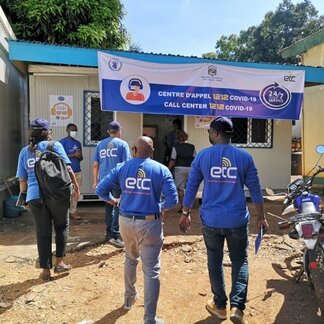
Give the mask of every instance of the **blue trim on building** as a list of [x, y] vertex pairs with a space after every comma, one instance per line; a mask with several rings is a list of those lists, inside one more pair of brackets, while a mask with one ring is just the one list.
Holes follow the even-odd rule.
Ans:
[[266, 63], [241, 62], [213, 60], [195, 57], [190, 57], [171, 55], [142, 53], [121, 51], [102, 50], [98, 49], [56, 45], [10, 40], [9, 41], [9, 59], [13, 61], [21, 61], [31, 63], [53, 64], [79, 66], [94, 67], [98, 67], [97, 52], [101, 51], [124, 57], [148, 62], [177, 64], [186, 63], [200, 63], [204, 62], [218, 64], [243, 67], [263, 69], [282, 70], [305, 70], [305, 82], [324, 83], [324, 68], [320, 67], [312, 67]]

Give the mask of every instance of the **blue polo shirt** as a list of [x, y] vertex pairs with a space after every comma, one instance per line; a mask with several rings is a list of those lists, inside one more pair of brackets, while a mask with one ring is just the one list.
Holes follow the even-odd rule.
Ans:
[[129, 160], [131, 158], [128, 143], [118, 138], [114, 137], [108, 137], [97, 144], [96, 150], [94, 156], [94, 161], [97, 161], [99, 164], [99, 181], [103, 179], [108, 173], [110, 171], [119, 163]]
[[244, 185], [248, 188], [252, 199], [254, 203], [263, 203], [263, 198], [257, 171], [252, 156], [247, 152], [228, 144], [216, 144], [199, 152], [192, 163], [184, 198], [183, 206], [191, 208], [200, 184], [204, 180], [202, 199], [202, 205], [200, 209], [200, 216], [203, 224], [210, 227], [221, 228], [234, 228], [239, 227], [247, 223], [250, 217], [244, 192]]
[[[122, 191], [120, 208], [121, 214], [143, 216], [151, 214], [160, 213], [162, 208], [173, 208], [178, 202], [178, 197], [176, 187], [169, 169], [165, 166], [151, 159], [135, 158], [124, 163], [118, 164], [98, 185], [96, 191], [97, 195], [104, 201], [111, 199], [110, 192], [114, 187], [119, 186]], [[163, 193], [164, 201], [161, 197]]]
[[[65, 151], [68, 156], [74, 154], [75, 154], [76, 151], [82, 151], [82, 147], [80, 142], [72, 138], [66, 137], [60, 140], [60, 141]], [[69, 158], [71, 162], [71, 166], [73, 171], [76, 172], [80, 172], [81, 170], [80, 161], [81, 160], [75, 157], [71, 157], [73, 158]]]
[[[28, 185], [26, 202], [36, 199], [40, 199], [40, 192], [38, 182], [35, 173], [34, 166], [35, 168], [35, 163], [39, 158], [41, 154], [46, 148], [48, 144], [48, 141], [42, 141], [37, 144], [35, 152], [33, 153], [30, 151], [29, 146], [24, 147], [20, 152], [18, 159], [18, 165], [17, 170], [16, 177], [19, 178], [27, 179], [27, 187]], [[53, 151], [60, 155], [62, 157], [66, 164], [72, 164], [67, 156], [63, 147], [58, 141], [54, 143]]]

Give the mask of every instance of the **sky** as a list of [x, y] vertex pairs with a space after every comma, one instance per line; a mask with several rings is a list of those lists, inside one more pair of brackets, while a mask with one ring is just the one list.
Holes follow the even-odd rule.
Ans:
[[[249, 27], [259, 25], [267, 12], [275, 10], [282, 1], [278, 0], [166, 0], [120, 0], [124, 5], [126, 14], [123, 20], [124, 25], [131, 35], [133, 43], [138, 44], [144, 52], [153, 53], [171, 54], [189, 56], [196, 56], [201, 57], [203, 53], [215, 51], [215, 45], [217, 40], [222, 36], [228, 36], [231, 34], [239, 34], [240, 30], [245, 30]], [[320, 15], [324, 15], [324, 0], [310, 0], [318, 11]], [[292, 1], [294, 4], [302, 2], [301, 0]]]

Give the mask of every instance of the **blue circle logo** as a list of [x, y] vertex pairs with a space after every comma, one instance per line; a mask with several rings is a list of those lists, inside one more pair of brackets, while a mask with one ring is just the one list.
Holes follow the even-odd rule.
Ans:
[[129, 75], [123, 80], [122, 81], [120, 87], [120, 92], [125, 101], [126, 101], [130, 104], [135, 105], [139, 105], [144, 103], [149, 99], [151, 92], [151, 88], [149, 83], [143, 76], [137, 75]]
[[279, 84], [275, 82], [275, 83], [267, 86], [263, 89], [260, 92], [259, 96], [262, 103], [267, 107], [271, 109], [278, 110], [285, 108], [290, 102], [291, 100], [291, 94], [289, 90], [284, 87], [280, 86], [279, 85]]
[[119, 60], [115, 58], [111, 59], [109, 61], [109, 68], [114, 71], [118, 71], [120, 70], [122, 66], [122, 62]]

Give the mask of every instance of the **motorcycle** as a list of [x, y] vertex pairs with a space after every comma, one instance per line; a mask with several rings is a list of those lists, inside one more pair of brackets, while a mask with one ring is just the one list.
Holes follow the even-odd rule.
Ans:
[[[324, 153], [324, 145], [317, 145], [316, 152], [321, 154], [314, 168], [309, 173], [316, 169], [312, 176], [305, 181], [299, 178], [290, 183], [287, 188], [287, 193], [285, 193], [283, 203], [286, 208], [283, 210], [282, 215], [286, 215], [294, 211], [295, 214], [278, 223], [279, 229], [290, 229], [288, 236], [293, 239], [303, 239], [303, 255], [302, 266], [295, 279], [297, 283], [305, 272], [309, 286], [314, 289], [322, 312], [324, 313], [324, 211], [320, 209], [320, 200], [319, 196], [312, 194], [311, 191], [313, 182], [316, 176], [324, 171], [324, 168], [319, 166], [319, 162]], [[271, 196], [279, 196], [284, 193], [275, 194], [271, 188], [266, 188], [267, 194]]]

